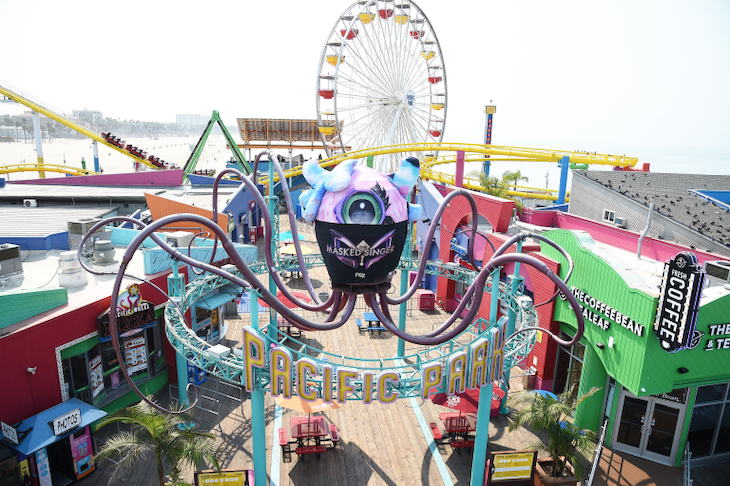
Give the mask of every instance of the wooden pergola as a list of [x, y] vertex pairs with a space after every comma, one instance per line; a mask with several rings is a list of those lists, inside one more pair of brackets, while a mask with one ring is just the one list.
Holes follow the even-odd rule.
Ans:
[[[282, 149], [307, 148], [313, 150], [324, 150], [322, 135], [318, 129], [317, 120], [279, 119], [237, 118], [240, 133], [243, 143], [238, 146], [244, 149]], [[325, 137], [326, 143], [330, 142], [334, 135]]]

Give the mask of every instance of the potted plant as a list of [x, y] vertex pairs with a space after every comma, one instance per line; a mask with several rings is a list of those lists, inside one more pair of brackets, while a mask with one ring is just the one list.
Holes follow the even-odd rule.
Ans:
[[600, 390], [596, 387], [574, 400], [572, 400], [572, 388], [556, 397], [554, 394], [535, 391], [521, 391], [510, 398], [509, 403], [516, 410], [508, 430], [513, 431], [522, 426], [542, 433], [536, 442], [527, 447], [548, 452], [549, 459], [538, 460], [536, 467], [536, 477], [540, 476], [540, 484], [536, 479], [535, 484], [554, 485], [575, 485], [580, 480], [581, 470], [579, 453], [590, 454], [594, 450], [596, 433], [579, 427], [565, 419], [572, 418], [578, 405]]

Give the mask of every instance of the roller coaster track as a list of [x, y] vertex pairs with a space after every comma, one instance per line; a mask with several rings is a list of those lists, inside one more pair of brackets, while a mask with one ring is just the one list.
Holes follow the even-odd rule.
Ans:
[[[420, 369], [425, 364], [436, 362], [445, 363], [451, 354], [467, 350], [468, 346], [478, 338], [488, 336], [499, 325], [505, 322], [492, 323], [480, 318], [453, 342], [433, 347], [425, 347], [417, 353], [402, 357], [367, 359], [356, 357], [346, 357], [322, 351], [281, 333], [273, 338], [265, 335], [265, 339], [272, 343], [286, 338], [294, 360], [308, 355], [323, 358], [330, 364], [355, 369], [361, 374], [367, 372], [379, 373], [385, 369], [396, 371], [400, 378], [390, 391], [397, 391], [399, 398], [419, 397], [421, 384]], [[213, 356], [208, 351], [211, 345], [198, 337], [186, 324], [180, 312], [173, 305], [168, 305], [165, 312], [166, 332], [169, 341], [179, 354], [192, 364], [223, 380], [241, 385], [244, 366], [243, 359], [238, 349], [224, 357]], [[505, 344], [503, 352], [503, 369], [508, 369], [523, 362], [535, 344], [536, 335], [535, 331], [519, 334]], [[184, 314], [195, 301], [212, 291], [228, 284], [228, 280], [215, 275], [209, 275], [188, 284], [180, 309]], [[522, 308], [504, 283], [499, 283], [499, 299], [515, 312], [517, 321], [523, 326], [538, 326], [538, 318], [534, 307]], [[447, 265], [430, 262], [425, 273], [453, 278], [453, 269]], [[257, 386], [270, 391], [269, 369], [256, 370]], [[354, 380], [356, 391], [348, 399], [361, 400], [362, 383]], [[477, 272], [467, 272], [460, 277], [469, 284], [474, 278]], [[321, 258], [309, 258], [307, 265], [321, 265]], [[409, 268], [416, 264], [402, 258], [400, 267]], [[251, 268], [258, 273], [264, 273], [268, 270], [265, 264], [257, 268]], [[488, 279], [486, 292], [491, 292], [492, 279]], [[321, 386], [321, 382], [314, 379], [316, 386]], [[279, 266], [286, 264], [280, 260]], [[240, 277], [240, 273], [233, 271]]]
[[0, 166], [0, 174], [3, 174], [17, 172], [36, 172], [40, 171], [64, 173], [75, 176], [92, 175], [96, 175], [97, 173], [93, 171], [64, 165], [42, 164], [35, 164], [31, 163], [29, 164], [17, 164]]
[[[421, 178], [433, 180], [453, 185], [455, 176], [434, 170], [436, 165], [455, 163], [458, 150], [465, 152], [465, 162], [484, 162], [484, 155], [489, 155], [491, 161], [530, 162], [540, 162], [557, 163], [567, 156], [571, 164], [605, 165], [625, 167], [634, 167], [638, 162], [638, 158], [623, 156], [581, 152], [506, 146], [450, 143], [419, 143], [396, 145], [372, 148], [349, 152], [325, 159], [320, 162], [321, 167], [330, 167], [347, 160], [394, 153], [417, 152], [431, 153], [449, 152], [453, 154], [445, 156], [428, 156], [421, 162]], [[507, 190], [509, 195], [541, 199], [556, 200], [557, 196], [552, 195], [552, 191], [537, 190], [536, 192]], [[476, 180], [464, 179], [464, 188], [479, 191], [483, 190]], [[295, 177], [302, 173], [301, 165], [285, 171], [285, 178]], [[263, 178], [260, 183], [266, 184], [269, 178]], [[278, 176], [274, 176], [274, 180], [278, 182]]]
[[[60, 115], [53, 111], [17, 93], [6, 87], [0, 85], [0, 93], [10, 99], [27, 107], [36, 112], [44, 115], [81, 134], [118, 152], [154, 169], [159, 170], [160, 168], [151, 163], [147, 160], [136, 156], [125, 150], [110, 143], [100, 135], [83, 126], [79, 123], [69, 120], [68, 117]], [[40, 170], [48, 170], [45, 163]]]

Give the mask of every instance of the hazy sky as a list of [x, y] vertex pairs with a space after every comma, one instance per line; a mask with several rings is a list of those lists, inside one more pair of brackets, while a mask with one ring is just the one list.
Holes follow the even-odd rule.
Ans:
[[[496, 144], [632, 155], [652, 164], [652, 171], [730, 173], [730, 0], [497, 1], [487, 0], [456, 2], [421, 0], [414, 2], [426, 13], [440, 41], [448, 82], [448, 111], [444, 141], [474, 143], [484, 141], [484, 104], [497, 104], [492, 141]], [[315, 85], [321, 49], [336, 21], [352, 2], [282, 0], [274, 2], [224, 1], [209, 2], [130, 0], [124, 2], [0, 0], [0, 80], [63, 109], [96, 109], [113, 118], [174, 122], [176, 113], [210, 114], [215, 108], [229, 126], [239, 117], [316, 118]], [[532, 185], [544, 186], [545, 164], [531, 164]], [[9, 104], [0, 104], [0, 114], [10, 111]]]

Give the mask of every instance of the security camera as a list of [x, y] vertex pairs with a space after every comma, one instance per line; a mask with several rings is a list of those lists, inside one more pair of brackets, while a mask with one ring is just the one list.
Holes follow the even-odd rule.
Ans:
[[36, 373], [37, 367], [28, 367], [27, 370], [27, 372], [32, 374], [35, 375]]

